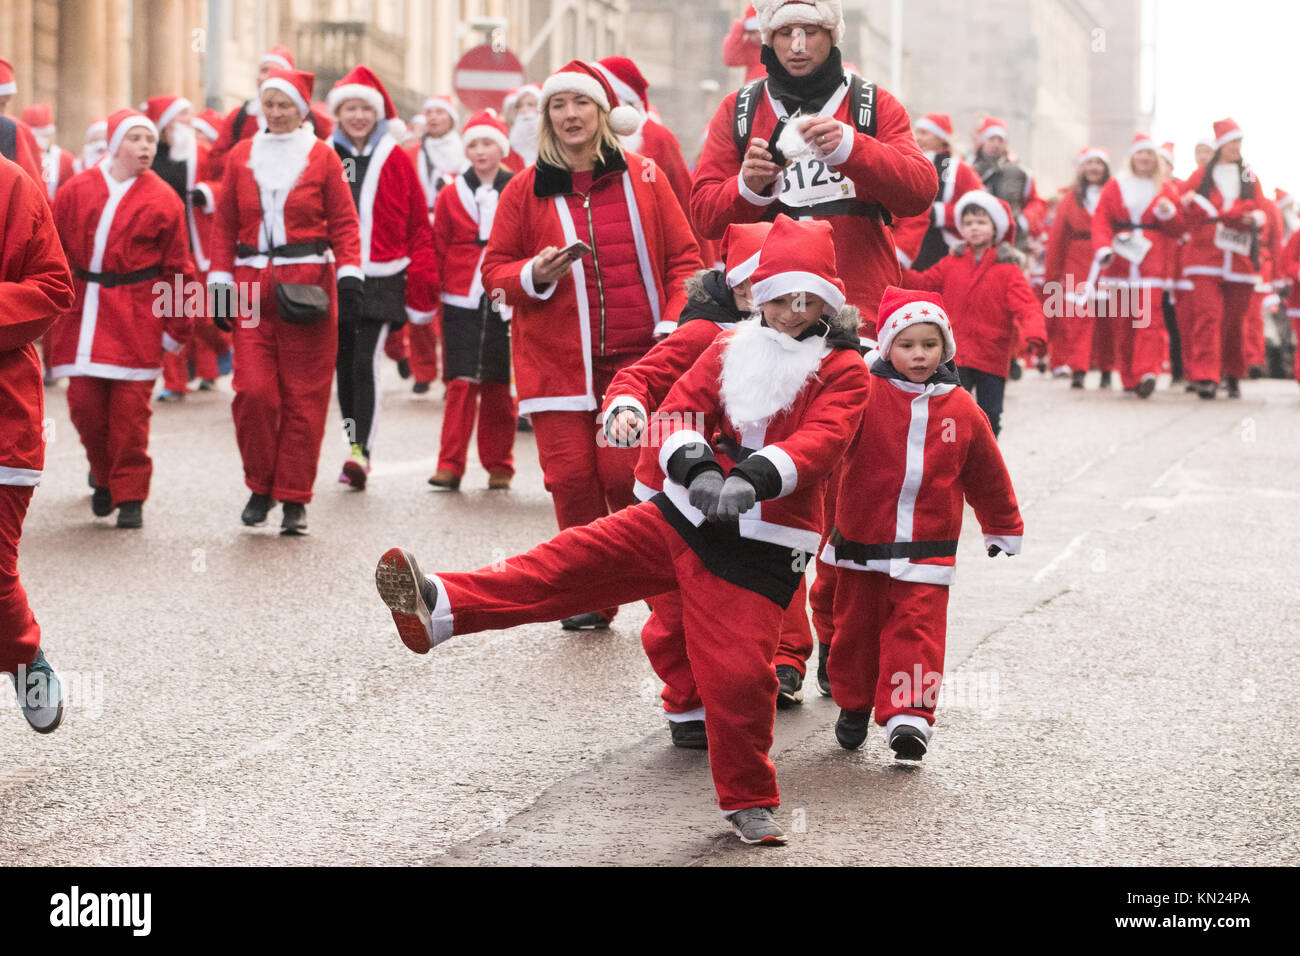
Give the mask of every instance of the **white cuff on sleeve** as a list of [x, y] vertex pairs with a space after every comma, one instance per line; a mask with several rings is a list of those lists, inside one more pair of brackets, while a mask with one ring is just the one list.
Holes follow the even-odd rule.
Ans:
[[616, 413], [629, 408], [636, 411], [643, 423], [648, 422], [648, 416], [643, 404], [635, 396], [619, 395], [609, 401], [608, 408], [603, 417], [603, 428], [607, 437], [613, 442], [613, 438], [610, 434], [610, 425]]
[[745, 183], [743, 177], [743, 173], [738, 173], [737, 180], [739, 195], [748, 202], [753, 205], [760, 206], [766, 206], [776, 201], [778, 195], [774, 189], [772, 196], [763, 196], [756, 193], [749, 189]]
[[855, 130], [841, 121], [840, 125], [843, 134], [840, 143], [834, 151], [823, 157], [824, 162], [833, 167], [845, 162], [850, 156], [854, 143]]
[[1162, 216], [1159, 204], [1157, 204], [1153, 210], [1153, 214], [1159, 221], [1166, 222], [1174, 218], [1177, 212], [1176, 207]]
[[215, 202], [213, 194], [209, 185], [205, 183], [200, 183], [194, 188], [204, 196], [204, 202], [201, 208], [202, 212], [210, 214], [215, 211]]
[[405, 310], [408, 321], [414, 325], [427, 325], [431, 323], [433, 318], [437, 313], [436, 310], [424, 312], [413, 309], [408, 306]]
[[1218, 216], [1219, 212], [1208, 199], [1196, 192], [1192, 192], [1193, 201], [1204, 211], [1206, 215], [1213, 218]]
[[1257, 227], [1263, 227], [1267, 221], [1267, 214], [1262, 210], [1257, 209], [1252, 212], [1252, 217], [1254, 222]]
[[696, 431], [687, 428], [671, 432], [661, 443], [658, 459], [659, 466], [664, 475], [668, 474], [668, 463], [674, 453], [683, 446], [698, 442], [707, 446], [707, 439], [703, 435]]
[[226, 284], [232, 286], [234, 281], [232, 273], [213, 271], [208, 273], [207, 280], [207, 286]]
[[654, 336], [667, 335], [674, 331], [677, 327], [677, 323], [669, 320], [662, 320], [655, 325], [652, 333]]
[[941, 202], [935, 202], [932, 207], [934, 218], [934, 225], [940, 228], [944, 228], [946, 224], [945, 221], [945, 205]]
[[776, 497], [783, 497], [796, 490], [798, 479], [798, 471], [792, 459], [783, 449], [776, 445], [767, 445], [753, 453], [757, 457], [761, 457], [769, 461], [776, 469], [782, 480], [781, 490]]
[[364, 283], [364, 274], [362, 270], [359, 266], [349, 265], [343, 265], [337, 271], [336, 280], [340, 280], [344, 278], [355, 278]]
[[162, 338], [162, 344], [165, 351], [172, 354], [178, 354], [183, 350], [185, 346], [176, 340], [168, 333], [164, 332]]
[[549, 299], [554, 293], [558, 284], [557, 282], [550, 283], [548, 290], [544, 293], [538, 293], [533, 277], [533, 267], [535, 260], [530, 260], [524, 267], [520, 275], [521, 284], [525, 293], [531, 298], [541, 300]]
[[1022, 544], [1022, 536], [995, 535], [983, 534], [985, 550], [995, 545], [1008, 554], [1020, 554]]

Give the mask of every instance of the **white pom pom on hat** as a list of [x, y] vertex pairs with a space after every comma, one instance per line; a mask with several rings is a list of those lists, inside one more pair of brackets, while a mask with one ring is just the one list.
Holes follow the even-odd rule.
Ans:
[[607, 113], [610, 127], [616, 135], [625, 136], [635, 132], [641, 124], [641, 115], [635, 108], [620, 104], [606, 76], [597, 68], [580, 60], [574, 60], [546, 79], [541, 89], [541, 108], [544, 112], [550, 97], [561, 92], [577, 93], [590, 98]]

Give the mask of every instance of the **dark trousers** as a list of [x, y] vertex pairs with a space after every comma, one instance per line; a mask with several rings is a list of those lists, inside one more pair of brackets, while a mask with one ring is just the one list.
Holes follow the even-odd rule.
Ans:
[[345, 325], [340, 323], [336, 368], [338, 384], [338, 397], [344, 425], [350, 443], [363, 445], [366, 456], [370, 456], [377, 421], [380, 366], [384, 343], [391, 327], [385, 322], [359, 321]]
[[969, 367], [957, 366], [962, 387], [973, 394], [977, 404], [988, 418], [995, 437], [1000, 434], [1000, 417], [1002, 413], [1006, 378]]
[[1184, 371], [1182, 357], [1181, 337], [1174, 303], [1167, 290], [1162, 297], [1162, 307], [1164, 322], [1168, 335], [1168, 347], [1172, 380], [1177, 381], [1184, 378]]

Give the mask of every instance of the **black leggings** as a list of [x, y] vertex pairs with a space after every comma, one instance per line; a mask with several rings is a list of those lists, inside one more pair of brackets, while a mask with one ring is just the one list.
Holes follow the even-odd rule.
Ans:
[[969, 367], [957, 366], [962, 387], [973, 393], [977, 404], [985, 413], [989, 420], [993, 433], [997, 437], [1000, 433], [1000, 421], [1003, 405], [1005, 386], [1005, 379], [1001, 377]]
[[338, 351], [336, 365], [339, 403], [343, 419], [343, 427], [349, 443], [363, 445], [365, 456], [370, 457], [372, 443], [375, 437], [379, 402], [379, 378], [384, 344], [390, 331], [388, 322], [358, 321], [349, 325], [340, 323]]

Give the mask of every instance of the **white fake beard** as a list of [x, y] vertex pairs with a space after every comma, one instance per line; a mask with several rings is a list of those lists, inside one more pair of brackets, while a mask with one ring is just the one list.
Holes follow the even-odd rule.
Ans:
[[510, 131], [509, 142], [512, 151], [518, 154], [524, 161], [527, 166], [535, 162], [538, 148], [540, 124], [541, 120], [539, 113], [518, 115]]
[[248, 163], [260, 188], [270, 191], [286, 190], [292, 187], [306, 166], [309, 154], [317, 138], [309, 126], [305, 125], [288, 134], [274, 134], [261, 130], [254, 136]]
[[187, 124], [177, 123], [171, 126], [170, 141], [170, 155], [173, 160], [186, 163], [196, 155], [196, 145], [197, 141], [193, 127]]
[[107, 152], [107, 141], [96, 141], [83, 146], [83, 164], [84, 168], [88, 169], [95, 165]]
[[435, 170], [440, 174], [458, 174], [465, 168], [464, 146], [458, 133], [451, 131], [440, 137], [427, 136], [423, 141], [423, 147]]
[[814, 378], [826, 349], [824, 336], [814, 335], [801, 341], [761, 324], [761, 316], [756, 313], [748, 319], [738, 323], [724, 351], [720, 379], [720, 396], [728, 418], [736, 428], [756, 425], [789, 408], [809, 381]]

